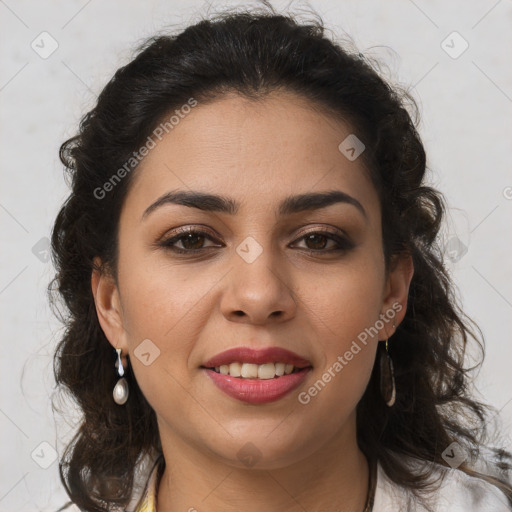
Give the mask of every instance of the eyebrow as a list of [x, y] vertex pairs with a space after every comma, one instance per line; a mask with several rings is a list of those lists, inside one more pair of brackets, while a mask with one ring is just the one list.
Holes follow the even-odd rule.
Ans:
[[[167, 204], [176, 204], [198, 209], [209, 212], [218, 212], [233, 215], [237, 213], [240, 205], [235, 201], [229, 197], [194, 191], [183, 191], [178, 190], [171, 191], [161, 196], [144, 211], [141, 220], [145, 219], [154, 211], [160, 207]], [[308, 193], [287, 197], [279, 204], [278, 213], [281, 216], [307, 211], [321, 209], [337, 203], [343, 203], [353, 205], [367, 218], [367, 214], [363, 206], [358, 200], [342, 191], [336, 190], [322, 192]]]

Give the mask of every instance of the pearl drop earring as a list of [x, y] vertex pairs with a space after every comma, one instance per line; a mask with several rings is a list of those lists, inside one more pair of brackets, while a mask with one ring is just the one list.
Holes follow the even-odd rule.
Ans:
[[114, 388], [113, 393], [113, 398], [116, 403], [120, 405], [125, 404], [128, 398], [129, 394], [129, 390], [128, 383], [124, 377], [124, 369], [121, 358], [121, 349], [116, 347], [117, 356], [116, 367], [120, 378], [117, 382]]

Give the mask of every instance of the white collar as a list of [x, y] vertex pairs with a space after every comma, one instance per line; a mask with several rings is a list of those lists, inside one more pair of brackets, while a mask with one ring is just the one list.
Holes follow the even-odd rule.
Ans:
[[[434, 464], [434, 471], [433, 475], [434, 491], [427, 497], [434, 512], [511, 512], [512, 508], [504, 494], [495, 486], [479, 478], [471, 476], [460, 470], [445, 467], [439, 464]], [[428, 511], [418, 501], [410, 491], [392, 481], [385, 472], [379, 462], [377, 469], [377, 483], [373, 508], [372, 512], [424, 512]], [[415, 459], [404, 457], [409, 462], [409, 466], [413, 469], [424, 469], [432, 464]]]

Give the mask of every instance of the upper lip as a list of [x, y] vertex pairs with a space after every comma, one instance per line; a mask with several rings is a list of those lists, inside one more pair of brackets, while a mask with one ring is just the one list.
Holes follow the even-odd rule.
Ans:
[[258, 364], [262, 364], [272, 362], [279, 362], [291, 364], [298, 368], [304, 368], [312, 366], [308, 360], [286, 349], [279, 347], [271, 347], [256, 349], [248, 347], [236, 347], [227, 350], [214, 356], [201, 365], [206, 368], [212, 368], [224, 365], [228, 365], [234, 362]]

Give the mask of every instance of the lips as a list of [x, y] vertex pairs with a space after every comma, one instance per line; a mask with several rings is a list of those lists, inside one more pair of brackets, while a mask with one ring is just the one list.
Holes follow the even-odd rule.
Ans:
[[248, 347], [236, 347], [218, 354], [202, 364], [202, 368], [213, 368], [238, 362], [241, 363], [261, 364], [278, 362], [281, 363], [290, 364], [299, 369], [310, 367], [312, 366], [311, 362], [295, 353], [283, 348], [277, 347], [270, 347], [262, 349], [255, 349]]
[[230, 397], [243, 402], [256, 405], [276, 401], [285, 397], [303, 383], [312, 369], [311, 362], [295, 353], [281, 347], [270, 347], [259, 349], [255, 349], [248, 347], [236, 347], [218, 354], [204, 363], [201, 368], [204, 373], [216, 387]]
[[238, 378], [220, 374], [210, 369], [201, 370], [218, 389], [228, 396], [240, 402], [256, 405], [260, 405], [276, 401], [283, 399], [302, 384], [308, 376], [312, 369], [310, 368], [304, 368], [295, 373], [267, 380], [251, 379]]

